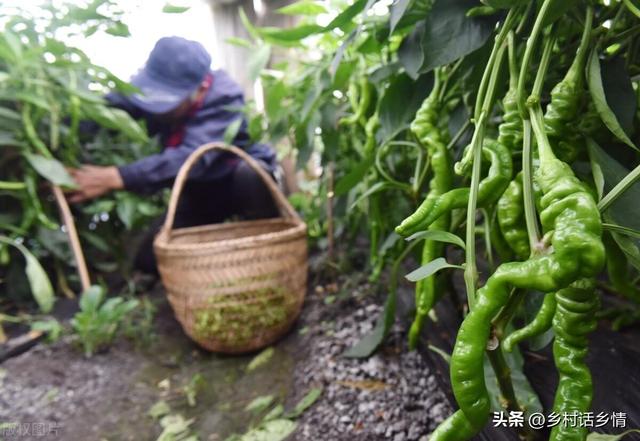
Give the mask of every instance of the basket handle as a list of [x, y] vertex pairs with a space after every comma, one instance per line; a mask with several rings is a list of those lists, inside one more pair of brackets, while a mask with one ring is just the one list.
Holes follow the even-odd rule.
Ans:
[[291, 205], [268, 173], [248, 154], [239, 148], [219, 142], [212, 142], [201, 146], [190, 155], [181, 167], [174, 183], [171, 194], [168, 210], [163, 229], [168, 232], [172, 230], [179, 198], [190, 171], [196, 162], [206, 153], [213, 150], [220, 150], [230, 152], [238, 156], [246, 162], [260, 177], [269, 190], [283, 217], [290, 218], [298, 223], [302, 223], [301, 218]]

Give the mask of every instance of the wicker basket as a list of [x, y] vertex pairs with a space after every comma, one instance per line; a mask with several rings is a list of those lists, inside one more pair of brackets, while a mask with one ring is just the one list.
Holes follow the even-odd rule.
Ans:
[[[235, 147], [217, 143], [202, 145], [189, 157], [182, 167], [174, 183], [165, 224], [154, 240], [154, 248], [162, 281], [175, 314], [187, 334], [200, 345], [209, 350], [226, 353], [240, 353], [253, 351], [270, 344], [286, 333], [298, 316], [305, 296], [307, 275], [307, 251], [306, 226], [270, 177], [247, 153]], [[172, 229], [178, 200], [190, 169], [202, 155], [211, 150], [222, 150], [234, 153], [244, 160], [257, 172], [269, 189], [281, 214], [281, 218], [226, 223], [177, 229]]]

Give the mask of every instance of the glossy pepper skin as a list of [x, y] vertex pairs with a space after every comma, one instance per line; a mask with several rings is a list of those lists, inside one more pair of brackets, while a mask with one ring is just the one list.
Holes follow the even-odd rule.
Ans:
[[[430, 94], [423, 103], [410, 127], [418, 140], [426, 149], [430, 159], [432, 177], [429, 183], [429, 192], [425, 199], [425, 203], [430, 203], [451, 188], [452, 182], [451, 161], [446, 147], [445, 138], [437, 125], [440, 119], [438, 98], [440, 90], [440, 82], [436, 78], [436, 83]], [[436, 282], [434, 275], [416, 282], [416, 315], [409, 332], [409, 349], [415, 349], [425, 319], [435, 303], [436, 295]], [[440, 242], [427, 240], [423, 246], [421, 262], [425, 264], [443, 255], [444, 245]], [[450, 222], [449, 216], [443, 216], [428, 228], [434, 230], [447, 230]]]
[[542, 157], [535, 178], [543, 193], [541, 201], [541, 218], [544, 231], [551, 235], [551, 246], [548, 254], [536, 255], [523, 262], [511, 262], [500, 265], [486, 283], [476, 294], [476, 303], [461, 325], [452, 354], [450, 366], [451, 381], [454, 394], [460, 409], [439, 426], [431, 437], [431, 441], [466, 441], [482, 429], [488, 419], [490, 411], [490, 400], [484, 378], [484, 352], [490, 335], [491, 321], [506, 303], [511, 287], [549, 292], [560, 291], [579, 278], [592, 278], [600, 271], [604, 263], [604, 247], [601, 240], [602, 230], [600, 215], [593, 197], [573, 174], [569, 166], [549, 154]]
[[[561, 415], [576, 412], [580, 415], [590, 410], [592, 395], [592, 379], [589, 369], [584, 362], [588, 349], [588, 336], [597, 326], [595, 314], [599, 307], [599, 299], [595, 291], [595, 280], [591, 278], [584, 278], [576, 281], [566, 288], [560, 290], [556, 293], [557, 307], [553, 320], [553, 328], [556, 336], [553, 347], [554, 360], [559, 373], [559, 381], [554, 402], [553, 411]], [[559, 424], [552, 429], [550, 441], [585, 441], [588, 432], [586, 427], [572, 427]]]
[[528, 235], [524, 213], [524, 200], [522, 178], [521, 172], [511, 181], [498, 201], [497, 208], [497, 217], [500, 230], [506, 242], [519, 260], [526, 260], [530, 254], [530, 248]]
[[503, 119], [502, 123], [498, 126], [498, 136], [497, 141], [511, 151], [512, 153], [517, 151], [521, 148], [523, 140], [523, 129], [522, 120], [519, 114], [517, 96], [517, 84], [514, 81], [502, 101], [504, 110]]
[[548, 330], [551, 329], [554, 315], [556, 310], [556, 293], [547, 293], [539, 310], [536, 314], [532, 321], [525, 326], [511, 333], [502, 343], [503, 346], [506, 351], [511, 352], [514, 346], [524, 340], [529, 339], [542, 334]]
[[573, 162], [581, 151], [582, 142], [581, 135], [577, 129], [578, 115], [584, 95], [583, 73], [591, 29], [593, 14], [592, 8], [588, 8], [585, 19], [585, 24], [579, 48], [572, 64], [564, 77], [551, 91], [551, 100], [547, 107], [544, 117], [545, 130], [549, 139], [554, 145], [554, 153], [562, 160], [566, 162]]
[[[483, 156], [491, 162], [487, 176], [480, 183], [478, 193], [478, 206], [488, 206], [497, 200], [507, 186], [513, 173], [512, 165], [511, 152], [501, 144], [493, 140], [485, 140], [483, 147]], [[400, 236], [407, 236], [425, 229], [441, 216], [449, 213], [454, 209], [466, 207], [471, 190], [467, 187], [451, 190], [434, 199], [426, 200], [412, 215], [407, 218], [395, 229]]]

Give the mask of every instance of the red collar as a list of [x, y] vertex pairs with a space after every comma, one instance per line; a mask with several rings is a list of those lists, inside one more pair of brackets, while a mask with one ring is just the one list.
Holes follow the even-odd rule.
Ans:
[[208, 73], [202, 84], [203, 89], [197, 100], [193, 102], [186, 115], [183, 122], [175, 128], [171, 134], [167, 138], [165, 145], [166, 148], [178, 147], [183, 141], [185, 133], [185, 123], [198, 112], [202, 107], [206, 99], [207, 95], [213, 84], [213, 77], [212, 73]]

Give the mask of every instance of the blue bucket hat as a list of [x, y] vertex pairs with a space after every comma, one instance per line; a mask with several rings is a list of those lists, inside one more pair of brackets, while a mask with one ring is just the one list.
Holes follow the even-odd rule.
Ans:
[[179, 37], [164, 37], [159, 40], [151, 52], [145, 65], [131, 80], [131, 84], [140, 89], [141, 93], [130, 96], [130, 100], [137, 106], [149, 113], [160, 114], [168, 112], [174, 109], [194, 92], [205, 78], [210, 70], [211, 57], [200, 43]]

